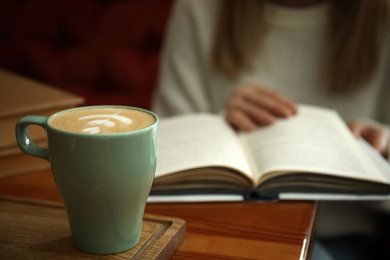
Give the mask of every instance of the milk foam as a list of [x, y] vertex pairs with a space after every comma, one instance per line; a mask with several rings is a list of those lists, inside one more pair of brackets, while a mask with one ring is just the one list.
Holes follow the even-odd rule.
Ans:
[[102, 107], [104, 108], [97, 107], [99, 108], [89, 108], [72, 110], [57, 114], [48, 122], [54, 127], [63, 130], [73, 132], [91, 134], [107, 134], [127, 132], [138, 130], [152, 125], [155, 121], [154, 116], [144, 111], [128, 108]]
[[129, 118], [116, 114], [108, 115], [101, 114], [97, 115], [93, 115], [85, 116], [78, 118], [78, 120], [82, 120], [98, 118], [107, 118], [105, 119], [97, 119], [90, 121], [86, 121], [85, 124], [93, 127], [88, 127], [81, 130], [83, 132], [93, 134], [97, 134], [102, 132], [102, 128], [106, 128], [115, 127], [116, 123], [115, 124], [115, 120], [117, 120], [126, 125], [130, 125], [133, 121]]

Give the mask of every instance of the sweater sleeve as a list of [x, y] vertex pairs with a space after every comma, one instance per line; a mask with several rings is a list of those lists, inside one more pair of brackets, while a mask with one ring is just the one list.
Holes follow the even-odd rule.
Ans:
[[193, 0], [180, 0], [175, 3], [173, 8], [164, 44], [162, 56], [158, 86], [154, 95], [153, 106], [152, 110], [161, 117], [171, 116], [184, 113], [200, 112], [209, 111], [210, 103], [207, 93], [206, 85], [204, 81], [205, 76], [203, 72], [204, 68], [201, 57], [205, 56], [201, 50], [200, 27], [195, 14], [194, 16]]

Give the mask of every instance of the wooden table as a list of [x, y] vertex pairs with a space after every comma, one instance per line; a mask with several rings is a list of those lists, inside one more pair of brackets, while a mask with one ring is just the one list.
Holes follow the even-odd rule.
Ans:
[[[246, 202], [231, 202], [227, 203], [177, 203], [147, 204], [146, 213], [181, 218], [187, 222], [187, 229], [186, 238], [181, 247], [177, 250], [172, 259], [227, 259], [231, 260], [238, 259], [304, 259], [308, 258], [313, 241], [313, 232], [317, 205], [313, 202], [276, 202], [268, 203]], [[12, 196], [61, 202], [61, 198], [54, 183], [50, 170], [38, 172], [0, 179], [0, 195]]]

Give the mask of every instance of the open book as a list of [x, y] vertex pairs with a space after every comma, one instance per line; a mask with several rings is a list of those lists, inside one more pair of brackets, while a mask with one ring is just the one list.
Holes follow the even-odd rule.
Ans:
[[326, 199], [344, 199], [350, 196], [358, 198], [386, 198], [390, 193], [390, 165], [366, 143], [356, 140], [338, 114], [332, 110], [316, 107], [301, 105], [297, 116], [279, 120], [272, 126], [262, 127], [251, 133], [236, 133], [219, 115], [203, 114], [191, 114], [161, 120], [157, 169], [151, 193], [151, 198], [156, 195], [177, 199], [177, 195], [204, 195], [208, 196], [221, 195], [234, 195], [242, 198], [267, 199], [320, 199], [312, 196], [322, 195]]

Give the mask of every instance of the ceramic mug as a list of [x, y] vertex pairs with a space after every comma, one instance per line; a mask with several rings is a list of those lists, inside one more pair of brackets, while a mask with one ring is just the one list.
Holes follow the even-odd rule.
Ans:
[[[69, 221], [74, 246], [84, 252], [95, 254], [112, 254], [125, 251], [133, 247], [139, 242], [145, 205], [150, 191], [155, 172], [156, 166], [159, 118], [153, 113], [139, 108], [116, 106], [95, 106], [70, 109], [59, 112], [49, 117], [35, 116], [27, 116], [18, 121], [16, 128], [16, 134], [18, 145], [22, 151], [30, 155], [44, 159], [50, 162], [55, 182], [64, 202]], [[57, 129], [51, 125], [51, 121], [60, 114], [89, 108], [119, 108], [136, 110], [153, 116], [155, 120], [152, 124], [142, 129], [128, 132], [105, 134], [98, 134], [78, 133]], [[33, 143], [28, 134], [28, 125], [37, 125], [42, 127], [46, 130], [48, 142], [48, 150], [40, 147]]]

